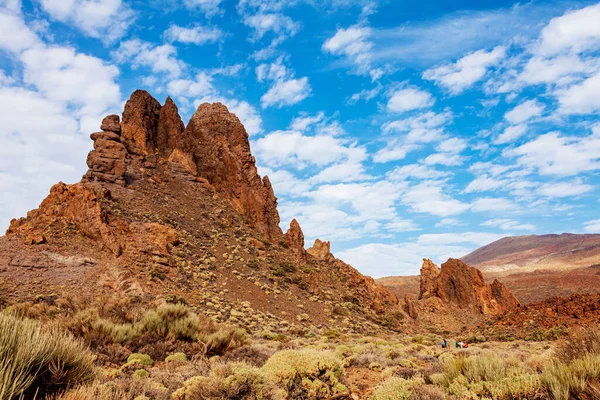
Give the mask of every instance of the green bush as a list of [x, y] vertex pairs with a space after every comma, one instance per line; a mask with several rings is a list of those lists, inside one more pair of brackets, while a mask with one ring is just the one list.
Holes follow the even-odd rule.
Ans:
[[263, 372], [273, 381], [287, 391], [289, 399], [309, 398], [314, 399], [323, 399], [349, 392], [347, 388], [340, 381], [344, 372], [341, 361], [332, 353], [306, 349], [301, 350], [286, 350], [275, 353], [265, 364], [262, 368]]
[[80, 383], [91, 380], [94, 376], [93, 357], [85, 347], [66, 332], [43, 329], [35, 320], [21, 319], [16, 316], [0, 313], [0, 400], [6, 400], [21, 396], [31, 399], [33, 393], [37, 392], [39, 397], [56, 393]]
[[165, 362], [185, 362], [188, 360], [186, 354], [181, 352], [177, 352], [168, 356], [165, 358]]
[[139, 363], [142, 365], [151, 366], [155, 363], [154, 362], [150, 356], [146, 354], [137, 353], [133, 353], [127, 358], [127, 362], [128, 364], [133, 363]]
[[418, 376], [410, 379], [406, 379], [397, 377], [392, 377], [381, 384], [375, 389], [371, 398], [373, 400], [408, 400], [411, 398], [413, 386], [425, 384], [422, 377]]
[[221, 364], [214, 367], [208, 376], [199, 376], [192, 378], [185, 383], [183, 388], [178, 389], [172, 396], [173, 400], [202, 400], [225, 399], [250, 400], [284, 400], [286, 397], [286, 393], [275, 385], [260, 369], [248, 365], [244, 363], [233, 363], [231, 364]]

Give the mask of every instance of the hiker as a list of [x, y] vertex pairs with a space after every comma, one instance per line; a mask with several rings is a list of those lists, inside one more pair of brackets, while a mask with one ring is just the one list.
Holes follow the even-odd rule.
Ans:
[[456, 348], [460, 348], [460, 342], [459, 341], [455, 341], [455, 346]]
[[446, 339], [443, 339], [441, 343], [441, 347], [443, 348], [447, 348], [446, 347], [447, 344]]

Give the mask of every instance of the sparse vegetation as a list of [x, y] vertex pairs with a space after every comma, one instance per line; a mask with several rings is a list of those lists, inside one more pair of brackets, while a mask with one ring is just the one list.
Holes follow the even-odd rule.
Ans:
[[22, 318], [2, 312], [0, 316], [0, 400], [6, 400], [22, 396], [30, 399], [33, 394], [44, 395], [50, 395], [78, 384], [86, 382], [94, 378], [93, 356], [82, 345], [66, 332], [42, 328], [38, 322]]

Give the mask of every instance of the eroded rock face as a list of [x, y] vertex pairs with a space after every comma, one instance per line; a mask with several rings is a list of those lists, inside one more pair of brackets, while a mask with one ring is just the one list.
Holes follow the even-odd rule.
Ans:
[[122, 141], [130, 153], [137, 155], [146, 155], [153, 154], [156, 149], [157, 143], [158, 128], [159, 116], [161, 108], [160, 103], [147, 92], [142, 90], [137, 90], [131, 95], [130, 99], [126, 102], [121, 126], [122, 134]]
[[220, 103], [210, 104], [206, 103], [199, 106], [184, 131], [182, 148], [184, 152], [192, 155], [199, 175], [205, 178], [215, 187], [216, 191], [225, 195], [236, 209], [266, 238], [273, 241], [281, 238], [282, 234], [279, 224], [280, 220], [277, 210], [277, 201], [268, 177], [261, 178], [257, 172], [254, 158], [251, 153], [247, 134], [239, 119]]
[[307, 249], [307, 252], [314, 257], [320, 260], [332, 260], [335, 258], [330, 251], [330, 241], [322, 241], [317, 238], [311, 248]]
[[299, 224], [296, 219], [293, 219], [290, 224], [289, 228], [285, 235], [285, 239], [288, 244], [293, 248], [299, 248], [304, 249], [304, 236], [301, 228]]
[[440, 268], [436, 265], [429, 259], [423, 259], [423, 263], [420, 272], [420, 293], [419, 298], [429, 297], [428, 296], [435, 291], [436, 281], [440, 273]]
[[101, 128], [104, 131], [94, 133], [90, 136], [94, 143], [94, 150], [89, 153], [87, 158], [88, 172], [83, 176], [83, 181], [90, 182], [96, 181], [123, 184], [125, 183], [127, 149], [121, 142], [119, 118], [117, 115], [109, 115], [102, 121]]
[[438, 270], [436, 266], [427, 259], [424, 263], [422, 269], [420, 298], [437, 297], [445, 302], [454, 304], [463, 309], [472, 309], [484, 314], [498, 314], [519, 307], [519, 302], [505, 286], [497, 280], [491, 285], [486, 285], [482, 273], [475, 268], [471, 267], [460, 260], [451, 258]]
[[73, 226], [84, 236], [99, 243], [116, 255], [121, 255], [122, 248], [112, 226], [119, 224], [101, 207], [100, 200], [110, 198], [110, 192], [104, 189], [100, 189], [84, 183], [69, 185], [60, 182], [52, 187], [48, 196], [44, 199], [39, 208], [29, 212], [26, 218], [12, 219], [6, 235], [15, 234], [26, 237], [39, 236], [53, 224], [55, 229], [69, 229]]
[[159, 152], [163, 157], [169, 157], [173, 150], [180, 147], [182, 138], [182, 134], [185, 128], [185, 126], [178, 112], [178, 108], [169, 96], [166, 100], [165, 105], [160, 108], [159, 115], [156, 139], [156, 145]]

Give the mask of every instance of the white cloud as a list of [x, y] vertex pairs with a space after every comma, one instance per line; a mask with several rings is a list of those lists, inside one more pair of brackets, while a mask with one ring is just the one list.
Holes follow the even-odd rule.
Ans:
[[516, 221], [509, 219], [492, 219], [487, 221], [486, 221], [481, 224], [482, 226], [495, 227], [499, 228], [506, 231], [519, 230], [532, 231], [536, 229], [535, 225], [529, 224], [522, 224]]
[[577, 55], [569, 54], [571, 55], [561, 55], [550, 58], [535, 56], [529, 59], [523, 70], [518, 78], [528, 84], [551, 84], [563, 86], [577, 80], [581, 74], [588, 74], [594, 71], [598, 68], [595, 62], [583, 60]]
[[366, 158], [366, 150], [362, 147], [356, 147], [354, 143], [349, 143], [343, 139], [324, 135], [306, 136], [296, 131], [274, 131], [253, 143], [254, 150], [261, 162], [269, 166], [293, 165], [297, 170], [305, 167], [307, 163], [323, 167], [338, 161], [347, 160], [354, 162], [360, 162]]
[[222, 1], [223, 0], [183, 0], [184, 4], [187, 8], [194, 9], [198, 8], [209, 18], [216, 15], [221, 14], [222, 12], [219, 7]]
[[472, 203], [471, 210], [474, 212], [500, 211], [505, 211], [514, 210], [518, 208], [518, 206], [510, 200], [505, 198], [478, 198]]
[[325, 117], [323, 112], [319, 112], [319, 113], [313, 116], [302, 116], [295, 118], [289, 126], [291, 130], [298, 131], [304, 131], [309, 127], [313, 125], [322, 121]]
[[475, 83], [483, 78], [486, 73], [488, 68], [498, 63], [504, 56], [506, 52], [506, 48], [502, 46], [498, 46], [490, 51], [480, 50], [465, 56], [454, 63], [448, 64], [435, 68], [427, 70], [422, 75], [424, 79], [432, 80], [446, 89], [452, 94], [456, 95], [471, 87]]
[[271, 106], [276, 106], [279, 108], [296, 104], [310, 96], [312, 90], [308, 82], [307, 76], [299, 79], [291, 79], [283, 81], [277, 81], [261, 98], [261, 103], [264, 109]]
[[257, 78], [260, 83], [268, 79], [273, 82], [270, 88], [261, 98], [261, 104], [263, 108], [274, 106], [279, 108], [296, 104], [300, 102], [311, 95], [312, 90], [307, 77], [296, 79], [293, 78], [294, 72], [286, 68], [282, 63], [281, 57], [276, 63], [268, 64], [261, 64], [256, 69]]
[[181, 61], [177, 58], [177, 49], [171, 44], [156, 45], [136, 39], [121, 42], [119, 47], [114, 53], [114, 57], [118, 63], [131, 62], [132, 68], [146, 67], [156, 74], [166, 74], [172, 78], [178, 78], [187, 67], [185, 63]]
[[5, 49], [11, 52], [18, 52], [32, 47], [40, 42], [39, 39], [35, 33], [25, 25], [24, 21], [16, 15], [0, 12], [0, 48]]
[[[423, 138], [427, 138], [426, 142], [439, 140], [443, 138], [440, 128], [448, 124], [452, 121], [453, 115], [451, 111], [445, 111], [441, 113], [436, 113], [432, 111], [428, 111], [423, 113], [400, 120], [391, 121], [383, 124], [382, 129], [384, 133], [399, 132], [408, 132], [410, 137], [414, 137], [416, 142], [421, 142]], [[416, 132], [411, 135], [410, 132]], [[431, 134], [426, 132], [434, 132]]]
[[560, 107], [559, 108], [559, 113], [564, 114], [589, 114], [600, 110], [600, 72], [578, 84], [574, 84], [569, 88], [557, 91], [556, 94]]
[[468, 184], [464, 191], [466, 193], [482, 192], [494, 190], [499, 189], [503, 187], [507, 184], [507, 180], [493, 178], [488, 176], [479, 176], [472, 181]]
[[435, 179], [445, 177], [451, 174], [450, 172], [437, 170], [425, 165], [419, 164], [410, 164], [401, 167], [397, 167], [387, 173], [386, 176], [389, 179], [393, 181], [403, 181], [407, 179]]
[[495, 144], [503, 144], [510, 143], [523, 136], [527, 131], [527, 124], [520, 124], [518, 125], [513, 125], [506, 128], [494, 141]]
[[259, 166], [259, 173], [264, 176], [268, 176], [270, 181], [273, 186], [276, 196], [285, 195], [294, 195], [298, 196], [310, 191], [311, 185], [306, 180], [297, 178], [294, 174], [286, 170], [279, 168], [275, 170], [265, 167]]
[[464, 160], [462, 156], [456, 154], [440, 153], [435, 153], [427, 156], [423, 162], [428, 165], [434, 165], [455, 166], [462, 165]]
[[438, 216], [445, 217], [462, 213], [469, 209], [469, 205], [453, 198], [443, 192], [442, 188], [438, 182], [429, 181], [425, 181], [409, 188], [402, 198], [403, 203], [409, 206], [416, 212], [427, 213]]
[[600, 233], [600, 220], [593, 220], [585, 222], [584, 227], [584, 231], [590, 233]]
[[294, 21], [289, 17], [279, 13], [257, 13], [259, 14], [245, 16], [243, 20], [245, 24], [254, 30], [254, 39], [261, 39], [267, 32], [273, 32], [277, 37], [279, 42], [285, 39], [285, 38], [294, 36], [300, 30], [300, 24]]
[[173, 24], [165, 31], [164, 35], [166, 39], [172, 42], [178, 42], [186, 44], [191, 44], [202, 45], [206, 43], [212, 43], [220, 41], [223, 37], [224, 33], [220, 29], [212, 27], [195, 26], [189, 28], [183, 27]]
[[514, 156], [518, 157], [518, 164], [532, 168], [536, 168], [542, 175], [570, 176], [589, 171], [600, 169], [600, 135], [594, 134], [582, 137], [576, 136], [564, 136], [557, 132], [540, 135], [535, 139], [516, 148], [504, 150], [503, 155], [509, 157]]
[[556, 198], [569, 197], [578, 196], [589, 192], [593, 190], [594, 186], [582, 183], [581, 179], [575, 179], [574, 181], [566, 182], [567, 181], [552, 183], [546, 183], [540, 186], [538, 190], [538, 193], [544, 196]]
[[552, 19], [542, 31], [541, 38], [537, 52], [544, 55], [553, 55], [561, 52], [568, 51], [579, 52], [600, 47], [600, 13], [600, 4], [596, 4], [585, 8], [568, 12], [561, 16]]
[[122, 0], [40, 0], [41, 7], [53, 18], [67, 24], [72, 24], [87, 35], [96, 38], [111, 42], [118, 39], [124, 35], [128, 28], [135, 18], [133, 11]]
[[17, 15], [21, 13], [21, 11], [22, 5], [21, 0], [0, 0], [0, 9], [2, 9], [9, 12]]
[[432, 107], [431, 106], [436, 102], [429, 92], [415, 88], [404, 88], [393, 92], [387, 104], [387, 108], [389, 111], [401, 113], [413, 110]]
[[414, 221], [410, 220], [405, 220], [399, 219], [386, 224], [383, 229], [393, 232], [407, 232], [420, 230], [418, 226]]
[[213, 85], [213, 77], [203, 72], [200, 72], [194, 80], [186, 79], [177, 79], [170, 81], [167, 85], [167, 92], [171, 95], [178, 98], [197, 97], [201, 96], [206, 97], [214, 96], [216, 94], [216, 90]]
[[505, 113], [505, 119], [510, 122], [514, 124], [519, 124], [541, 115], [545, 109], [545, 105], [536, 100], [528, 100], [516, 106], [516, 107], [511, 110]]
[[434, 225], [438, 228], [441, 227], [457, 226], [461, 225], [460, 221], [458, 219], [452, 218], [444, 218]]
[[379, 68], [372, 68], [371, 64], [372, 58], [370, 52], [373, 45], [370, 39], [371, 33], [371, 28], [359, 25], [355, 25], [345, 29], [338, 29], [334, 36], [325, 41], [322, 47], [323, 51], [331, 54], [344, 56], [348, 58], [350, 62], [356, 65], [356, 72], [363, 75], [370, 75], [373, 80], [377, 80], [385, 72]]
[[479, 247], [501, 238], [501, 235], [476, 232], [466, 232], [464, 233], [432, 234], [421, 235], [416, 241], [393, 245], [378, 243], [371, 243], [348, 249], [337, 253], [336, 256], [348, 262], [364, 274], [376, 277], [406, 275], [418, 275], [424, 258], [430, 258], [439, 265], [450, 258], [459, 258], [471, 252]]

